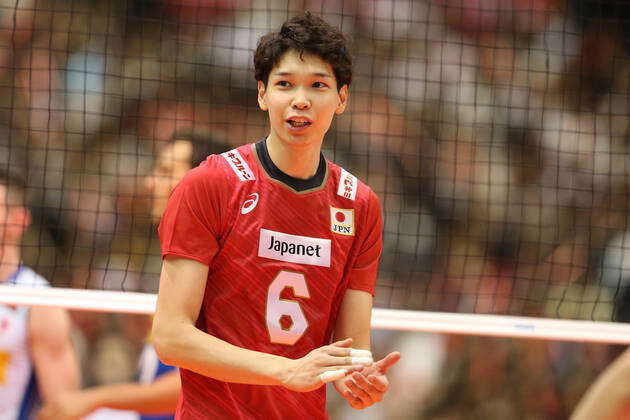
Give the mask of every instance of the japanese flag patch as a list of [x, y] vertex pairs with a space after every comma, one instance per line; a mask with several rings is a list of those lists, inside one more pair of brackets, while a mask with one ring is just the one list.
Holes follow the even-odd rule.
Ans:
[[338, 234], [349, 236], [354, 236], [355, 232], [354, 223], [354, 209], [341, 209], [330, 206], [331, 220], [331, 231]]

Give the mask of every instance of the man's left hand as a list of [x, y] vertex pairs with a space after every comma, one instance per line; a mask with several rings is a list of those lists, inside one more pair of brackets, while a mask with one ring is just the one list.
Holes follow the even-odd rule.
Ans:
[[399, 352], [392, 352], [382, 359], [365, 368], [360, 372], [356, 372], [351, 375], [335, 382], [335, 387], [340, 394], [347, 400], [351, 407], [355, 409], [361, 410], [381, 401], [389, 386], [389, 382], [386, 376], [387, 371], [395, 364], [399, 361], [401, 356]]

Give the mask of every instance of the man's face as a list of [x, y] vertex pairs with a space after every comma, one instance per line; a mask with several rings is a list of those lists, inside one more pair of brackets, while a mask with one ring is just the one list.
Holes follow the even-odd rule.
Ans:
[[6, 186], [0, 184], [0, 246], [5, 245], [19, 245], [22, 236], [30, 221], [30, 213], [22, 204], [18, 203], [16, 198], [13, 194], [8, 194], [8, 190]]
[[300, 57], [300, 53], [294, 50], [289, 50], [281, 58], [277, 65], [272, 70], [266, 87], [262, 82], [258, 81], [258, 99], [260, 108], [269, 113], [271, 128], [270, 136], [274, 139], [290, 145], [309, 145], [321, 142], [330, 125], [335, 114], [341, 114], [345, 109], [348, 93], [348, 88], [345, 84], [339, 91], [331, 65], [319, 57], [305, 52]]
[[152, 171], [145, 179], [145, 185], [152, 195], [152, 216], [155, 222], [159, 221], [166, 207], [170, 192], [191, 168], [191, 164], [193, 148], [191, 142], [184, 140], [175, 140], [164, 147], [156, 158]]

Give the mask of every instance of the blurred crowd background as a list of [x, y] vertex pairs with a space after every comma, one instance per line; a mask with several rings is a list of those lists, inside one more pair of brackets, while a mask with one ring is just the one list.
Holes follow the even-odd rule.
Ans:
[[[356, 71], [348, 111], [337, 119], [325, 140], [324, 153], [371, 186], [383, 201], [385, 246], [375, 301], [377, 307], [554, 317], [624, 322], [630, 320], [630, 254], [628, 248], [630, 77], [630, 2], [617, 0], [0, 0], [0, 164], [25, 166], [35, 222], [24, 241], [24, 261], [59, 287], [156, 292], [160, 266], [159, 247], [144, 179], [163, 145], [172, 138], [192, 138], [228, 148], [258, 140], [267, 133], [266, 115], [257, 108], [251, 53], [258, 38], [301, 10], [311, 10], [344, 30], [352, 40]], [[388, 402], [361, 415], [367, 418], [478, 419], [565, 419], [590, 382], [620, 350], [613, 346], [587, 344], [444, 336], [375, 331], [376, 351], [402, 350], [403, 356]], [[120, 381], [133, 375], [136, 354], [146, 334], [145, 317], [74, 313], [86, 385]], [[343, 418], [347, 412], [333, 399], [332, 417]]]

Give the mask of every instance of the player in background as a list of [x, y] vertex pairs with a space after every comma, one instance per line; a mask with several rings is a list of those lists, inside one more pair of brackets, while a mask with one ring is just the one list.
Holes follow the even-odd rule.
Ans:
[[[16, 420], [35, 418], [39, 400], [45, 402], [54, 398], [57, 394], [76, 389], [79, 384], [79, 369], [70, 335], [71, 322], [66, 311], [60, 308], [11, 306], [0, 304], [0, 419]], [[24, 182], [20, 175], [3, 165], [0, 169], [0, 284], [31, 287], [48, 286], [48, 282], [29, 268], [22, 265], [20, 244], [23, 235], [30, 222], [30, 213], [26, 206]]]
[[101, 420], [172, 420], [180, 390], [180, 379], [177, 370], [160, 362], [151, 344], [146, 344], [143, 349], [139, 364], [140, 375], [137, 382], [122, 383], [98, 386], [78, 391], [61, 393], [42, 408], [39, 420], [74, 420], [78, 419]]
[[284, 23], [280, 31], [261, 37], [254, 58], [260, 108], [269, 114], [270, 132], [265, 139], [210, 158], [188, 173], [173, 191], [159, 227], [163, 262], [153, 333], [155, 347], [163, 361], [180, 367], [183, 386], [176, 417], [182, 419], [229, 418], [326, 418], [324, 382], [335, 381], [335, 387], [353, 408], [361, 409], [381, 400], [388, 387], [386, 372], [401, 356], [396, 351], [373, 364], [370, 350], [370, 322], [374, 287], [382, 245], [382, 225], [380, 205], [374, 193], [354, 176], [324, 158], [319, 149], [335, 114], [341, 114], [346, 107], [351, 79], [351, 60], [344, 35], [321, 19], [307, 12]]
[[[171, 366], [166, 365], [159, 360], [151, 343], [147, 341], [140, 356], [138, 382], [104, 385], [62, 394], [43, 407], [40, 420], [76, 420], [92, 414], [88, 419], [114, 419], [169, 420], [173, 418], [181, 387], [179, 372]], [[209, 155], [215, 153], [220, 153], [229, 149], [228, 145], [220, 138], [188, 129], [178, 130], [167, 144], [160, 146], [153, 163], [151, 172], [145, 177], [144, 185], [151, 198], [151, 212], [154, 222], [158, 223], [165, 208], [169, 193], [191, 168], [195, 167]], [[122, 412], [102, 409], [127, 410]]]

